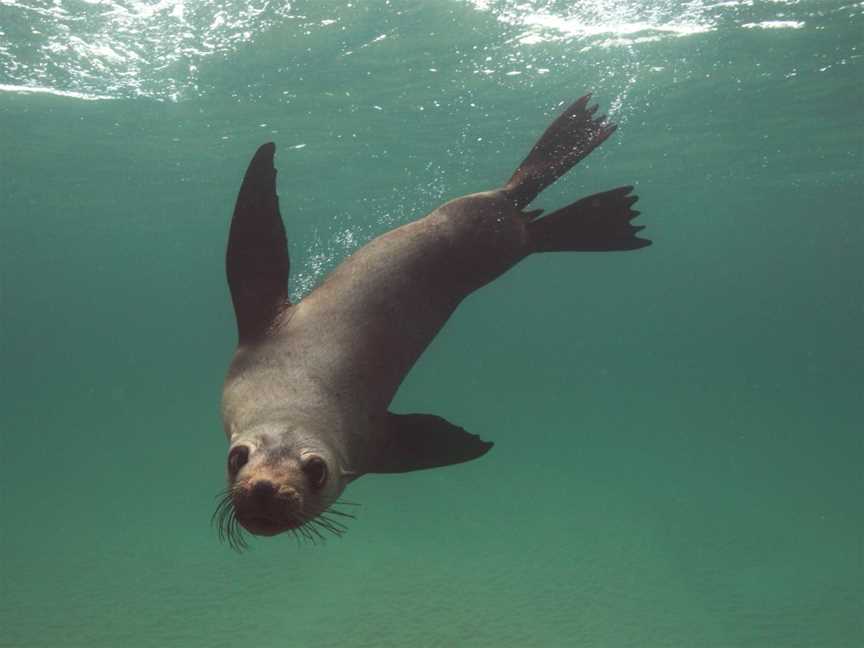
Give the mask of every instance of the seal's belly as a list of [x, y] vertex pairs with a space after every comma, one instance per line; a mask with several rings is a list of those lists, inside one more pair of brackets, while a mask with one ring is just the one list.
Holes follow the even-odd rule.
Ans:
[[298, 305], [289, 325], [292, 346], [315, 342], [315, 352], [308, 360], [329, 384], [368, 384], [378, 390], [376, 399], [386, 406], [404, 376], [465, 296], [496, 277], [520, 260], [526, 254], [524, 223], [496, 194], [480, 194], [452, 201], [419, 220], [393, 230], [371, 241], [344, 262], [314, 291]]

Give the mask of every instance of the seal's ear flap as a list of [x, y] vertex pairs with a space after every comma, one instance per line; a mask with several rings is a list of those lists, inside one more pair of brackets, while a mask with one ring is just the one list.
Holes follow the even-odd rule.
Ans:
[[226, 259], [227, 276], [237, 321], [240, 343], [252, 341], [268, 331], [281, 311], [290, 304], [287, 292], [289, 261], [285, 231], [279, 211], [276, 190], [276, 172], [273, 162], [275, 147], [273, 143], [266, 143], [258, 149], [248, 167], [238, 196], [231, 224]]
[[390, 413], [386, 421], [386, 429], [383, 434], [382, 444], [368, 472], [375, 473], [397, 473], [438, 467], [465, 462], [478, 458], [490, 450], [493, 445], [437, 416], [425, 414], [398, 415]]

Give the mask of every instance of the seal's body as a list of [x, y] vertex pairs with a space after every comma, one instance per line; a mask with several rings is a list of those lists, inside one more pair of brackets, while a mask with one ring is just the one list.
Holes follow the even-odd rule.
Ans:
[[569, 108], [549, 127], [506, 186], [450, 201], [419, 220], [392, 230], [367, 244], [336, 268], [318, 288], [295, 305], [287, 297], [289, 266], [286, 241], [275, 192], [274, 145], [266, 144], [258, 150], [246, 173], [233, 217], [226, 264], [240, 340], [224, 386], [222, 412], [230, 447], [228, 466], [229, 488], [219, 512], [221, 529], [235, 545], [242, 542], [235, 521], [254, 534], [269, 535], [294, 529], [311, 539], [323, 528], [338, 533], [344, 528], [327, 513], [350, 480], [369, 472], [401, 472], [463, 462], [483, 455], [491, 445], [438, 417], [424, 414], [395, 415], [387, 409], [405, 375], [465, 296], [489, 282], [533, 252], [631, 250], [651, 243], [635, 236], [632, 187], [623, 187], [585, 198], [547, 216], [523, 209], [543, 190], [608, 137], [616, 127], [594, 116], [586, 95]]

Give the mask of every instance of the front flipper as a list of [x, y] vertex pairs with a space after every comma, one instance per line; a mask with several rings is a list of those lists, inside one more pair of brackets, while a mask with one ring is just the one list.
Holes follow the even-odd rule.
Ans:
[[389, 413], [386, 422], [386, 429], [382, 435], [381, 446], [377, 449], [373, 463], [368, 472], [375, 473], [397, 473], [438, 467], [465, 462], [478, 458], [490, 450], [494, 443], [484, 441], [440, 417], [426, 414], [412, 414], [400, 415]]
[[287, 292], [289, 261], [285, 231], [279, 211], [276, 189], [276, 172], [273, 162], [275, 146], [269, 142], [258, 149], [248, 167], [238, 196], [231, 224], [226, 259], [227, 276], [235, 312], [240, 342], [253, 341], [268, 331], [284, 308], [290, 305]]

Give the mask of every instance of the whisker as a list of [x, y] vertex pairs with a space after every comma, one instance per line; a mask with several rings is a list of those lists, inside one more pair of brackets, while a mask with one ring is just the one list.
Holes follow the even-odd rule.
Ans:
[[313, 523], [319, 528], [325, 530], [329, 533], [337, 537], [341, 537], [341, 532], [336, 531], [325, 526], [318, 522]]
[[336, 535], [341, 537], [347, 529], [345, 528], [340, 528], [335, 526], [327, 520], [324, 520], [320, 517], [313, 520], [313, 523], [320, 527], [325, 529]]
[[310, 524], [313, 528], [322, 529], [337, 537], [341, 537], [347, 532], [348, 528], [346, 523], [339, 519], [335, 519], [333, 516], [348, 519], [356, 519], [356, 515], [334, 508], [338, 505], [353, 506], [357, 507], [361, 504], [344, 500], [337, 500], [332, 503], [330, 507], [321, 511], [316, 517], [303, 517], [304, 524]]
[[316, 530], [312, 527], [312, 523], [314, 519], [307, 515], [303, 514], [296, 514], [297, 519], [299, 519], [301, 523], [297, 529], [305, 533], [310, 534]]
[[[325, 538], [318, 530], [314, 525], [310, 525], [306, 522], [303, 527], [299, 527], [309, 532], [307, 533], [313, 534], [323, 542], [326, 542]], [[314, 544], [314, 538], [313, 541]]]
[[341, 528], [347, 530], [347, 525], [340, 521], [331, 518], [327, 516], [329, 512], [326, 512], [319, 515], [319, 519], [323, 520], [337, 528]]
[[314, 545], [317, 545], [316, 536], [323, 543], [325, 539], [314, 527], [309, 524], [310, 518], [305, 515], [295, 513], [295, 517], [301, 522], [300, 526], [296, 527], [295, 531], [299, 532], [306, 539]]
[[319, 518], [301, 514], [298, 517], [302, 523], [298, 528], [308, 530], [313, 533], [320, 539], [322, 543], [326, 543], [326, 537], [318, 529], [323, 529], [338, 536], [342, 536], [338, 529], [333, 528], [320, 520]]
[[233, 516], [233, 510], [228, 522], [229, 538], [229, 543], [235, 551], [239, 553], [248, 548], [248, 544], [246, 543], [242, 528], [240, 527], [239, 522], [234, 515]]
[[[330, 508], [322, 511], [318, 516], [321, 517], [332, 522], [332, 523], [342, 527], [349, 528], [345, 525], [349, 524], [348, 520], [356, 520], [357, 518], [349, 513], [345, 513]], [[332, 514], [344, 519], [336, 519], [329, 517]]]
[[220, 542], [227, 542], [231, 548], [239, 553], [248, 548], [243, 529], [236, 518], [233, 503], [232, 490], [229, 488], [217, 495], [218, 500], [216, 508], [211, 517], [211, 525], [215, 526]]
[[296, 541], [298, 549], [303, 547], [309, 540], [296, 529], [292, 529], [292, 534]]
[[296, 527], [294, 530], [298, 533], [302, 534], [304, 538], [311, 540], [313, 539], [309, 529], [303, 521], [300, 526]]

